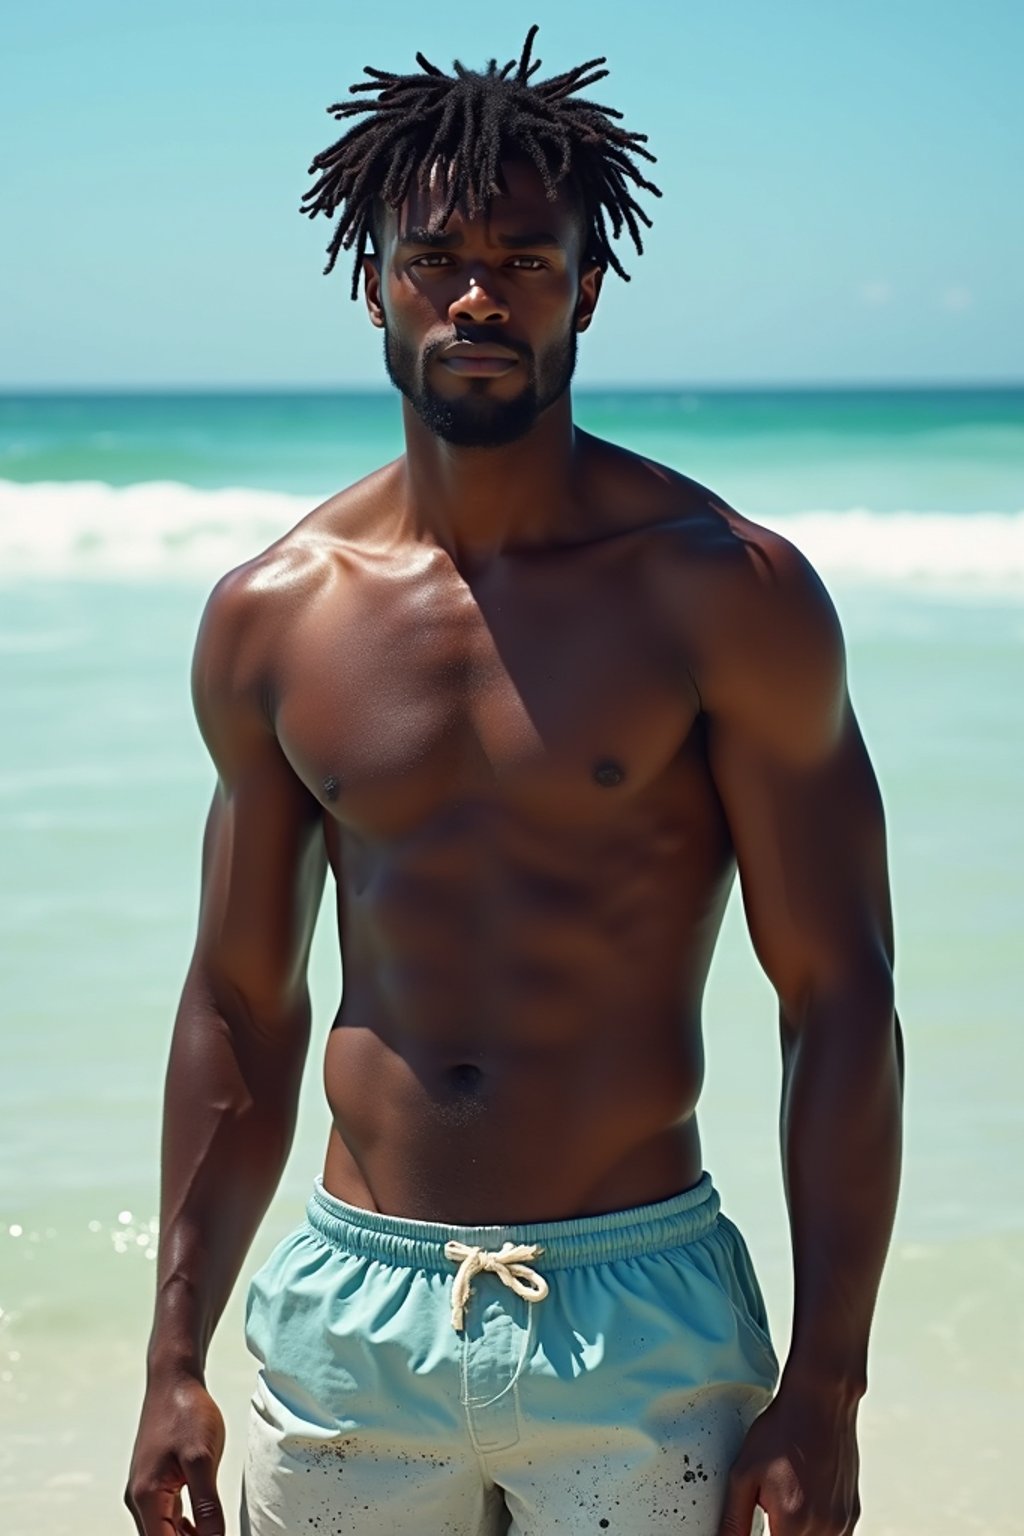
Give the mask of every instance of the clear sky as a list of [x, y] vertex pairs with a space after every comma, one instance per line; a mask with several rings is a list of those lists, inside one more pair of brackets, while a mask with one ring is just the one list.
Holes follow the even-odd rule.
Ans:
[[6, 10], [1, 68], [0, 386], [359, 386], [383, 383], [379, 336], [347, 298], [345, 269], [320, 277], [330, 224], [297, 215], [310, 157], [340, 131], [324, 111], [368, 65], [408, 69], [418, 47], [446, 68], [455, 55], [473, 67], [517, 53], [529, 22], [538, 19], [545, 75], [605, 52], [613, 73], [594, 94], [625, 111], [629, 126], [649, 133], [664, 198], [630, 286], [611, 278], [581, 355], [580, 382], [702, 384], [1020, 380], [1024, 376], [1023, 5], [1020, 0], [605, 0], [547, 3], [516, 15], [491, 5], [354, 4], [349, 0], [181, 0], [159, 7], [132, 0], [35, 0]]

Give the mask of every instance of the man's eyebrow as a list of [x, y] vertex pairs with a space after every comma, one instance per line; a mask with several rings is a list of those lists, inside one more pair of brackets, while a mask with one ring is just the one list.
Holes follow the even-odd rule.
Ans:
[[407, 228], [399, 237], [397, 242], [398, 246], [408, 246], [412, 245], [443, 249], [451, 248], [462, 243], [462, 239], [460, 235], [435, 232], [424, 226]]
[[[457, 248], [463, 244], [462, 235], [457, 233], [449, 234], [432, 231], [427, 227], [409, 227], [400, 235], [397, 242], [399, 247], [417, 246], [443, 250]], [[508, 249], [551, 248], [562, 248], [563, 242], [549, 231], [522, 233], [497, 234], [497, 243]]]
[[498, 243], [507, 248], [517, 249], [539, 247], [562, 247], [562, 242], [552, 233], [544, 231], [524, 234], [498, 234]]

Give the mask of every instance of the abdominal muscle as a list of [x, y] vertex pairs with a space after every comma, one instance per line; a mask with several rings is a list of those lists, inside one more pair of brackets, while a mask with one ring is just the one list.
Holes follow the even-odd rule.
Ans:
[[[470, 1225], [540, 1222], [611, 1211], [664, 1199], [696, 1183], [703, 1169], [695, 1115], [703, 1068], [699, 1005], [680, 1006], [678, 984], [671, 1004], [650, 976], [629, 966], [633, 989], [622, 997], [624, 960], [613, 953], [595, 961], [576, 989], [569, 978], [516, 1007], [507, 984], [500, 996], [480, 996], [472, 1017], [452, 1002], [459, 992], [456, 975], [435, 999], [413, 985], [406, 1000], [383, 994], [378, 973], [361, 975], [358, 963], [346, 962], [346, 1003], [329, 1039], [323, 1072], [333, 1120], [324, 1173], [325, 1188], [350, 1204], [415, 1219]], [[464, 990], [475, 992], [475, 971]]]
[[418, 827], [414, 839], [328, 839], [336, 884], [346, 994], [325, 1054], [325, 1089], [333, 1117], [324, 1175], [326, 1189], [349, 1203], [401, 1217], [466, 1225], [512, 1224], [560, 1220], [660, 1201], [696, 1184], [703, 1170], [695, 1110], [702, 1082], [701, 998], [734, 867], [713, 803], [689, 794], [621, 813], [602, 827], [547, 827], [541, 836], [534, 820], [507, 815], [453, 837], [446, 823]]

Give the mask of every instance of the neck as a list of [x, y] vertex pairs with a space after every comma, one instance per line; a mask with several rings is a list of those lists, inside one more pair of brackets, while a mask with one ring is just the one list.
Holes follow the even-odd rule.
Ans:
[[575, 443], [569, 389], [538, 417], [524, 437], [501, 447], [473, 448], [455, 446], [433, 435], [423, 424], [408, 400], [403, 399], [407, 476], [407, 506], [417, 537], [430, 539], [449, 552], [457, 566], [484, 564], [512, 548], [550, 543], [556, 538], [571, 504]]

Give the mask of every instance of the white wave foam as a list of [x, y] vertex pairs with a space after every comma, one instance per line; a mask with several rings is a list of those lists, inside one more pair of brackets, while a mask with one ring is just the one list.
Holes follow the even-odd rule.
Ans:
[[56, 577], [151, 578], [199, 577], [207, 581], [260, 551], [298, 521], [317, 502], [281, 493], [242, 489], [202, 490], [174, 482], [148, 482], [117, 488], [101, 482], [39, 482], [24, 484], [0, 481], [0, 574]]
[[940, 587], [983, 587], [1016, 590], [1024, 588], [1024, 511], [1013, 513], [979, 512], [967, 515], [936, 512], [900, 512], [884, 514], [856, 508], [837, 512], [807, 512], [772, 520], [772, 526], [798, 546], [824, 575], [874, 582], [919, 584]]
[[[266, 547], [310, 510], [317, 498], [246, 489], [203, 490], [176, 483], [158, 482], [115, 488], [99, 482], [18, 484], [0, 481], [0, 579], [23, 577], [125, 579], [200, 579], [207, 582]], [[771, 520], [771, 525], [801, 548], [826, 577], [935, 586], [1024, 589], [1024, 513], [877, 512], [857, 507], [849, 510], [809, 511]]]

